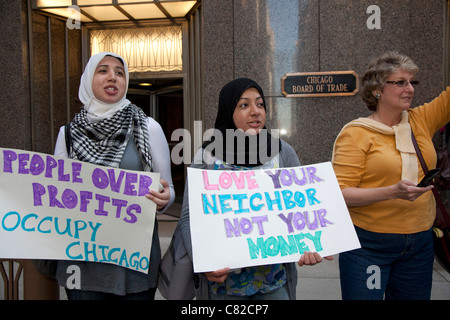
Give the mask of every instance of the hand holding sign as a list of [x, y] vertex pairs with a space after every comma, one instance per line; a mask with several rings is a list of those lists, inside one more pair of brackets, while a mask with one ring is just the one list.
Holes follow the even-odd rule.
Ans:
[[[305, 265], [314, 265], [318, 263], [322, 262], [323, 259], [322, 258], [317, 252], [305, 252], [300, 258], [298, 262], [297, 262], [300, 267], [304, 266]], [[331, 256], [325, 256], [327, 257], [323, 257], [324, 259], [329, 260], [333, 260], [333, 257]]]
[[146, 195], [146, 197], [154, 202], [157, 206], [157, 210], [161, 210], [162, 209], [169, 203], [170, 199], [170, 189], [168, 181], [164, 180], [160, 180], [159, 190], [149, 190], [149, 191]]

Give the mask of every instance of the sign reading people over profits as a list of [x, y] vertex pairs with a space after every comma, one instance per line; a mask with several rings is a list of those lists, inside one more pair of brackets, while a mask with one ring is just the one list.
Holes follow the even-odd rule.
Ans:
[[282, 78], [281, 82], [282, 94], [287, 97], [318, 97], [341, 96], [353, 96], [359, 91], [359, 76], [353, 71], [333, 71], [331, 72], [316, 72], [294, 73], [285, 74]]
[[207, 170], [188, 168], [190, 224], [192, 241], [194, 272], [213, 271], [227, 267], [234, 268], [298, 261], [304, 251], [316, 251], [322, 256], [334, 255], [341, 252], [360, 248], [359, 242], [335, 175], [330, 162], [301, 167], [238, 171]]
[[157, 190], [159, 183], [159, 173], [141, 172], [100, 166], [28, 151], [0, 148], [0, 244], [0, 258], [75, 260], [111, 263], [142, 272], [148, 273], [151, 246], [156, 208], [156, 204], [145, 197], [149, 190]]

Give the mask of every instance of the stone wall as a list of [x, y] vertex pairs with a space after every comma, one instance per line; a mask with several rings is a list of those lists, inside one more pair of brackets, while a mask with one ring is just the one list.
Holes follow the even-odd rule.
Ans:
[[412, 0], [381, 0], [375, 2], [380, 10], [380, 29], [368, 29], [367, 22], [373, 15], [373, 11], [366, 12], [375, 1], [327, 0], [207, 0], [202, 2], [204, 25], [203, 58], [203, 102], [206, 128], [212, 127], [215, 119], [219, 92], [223, 85], [234, 78], [249, 77], [258, 82], [264, 90], [268, 106], [268, 127], [288, 130], [283, 138], [295, 148], [302, 164], [330, 161], [334, 139], [344, 124], [353, 119], [370, 114], [359, 95], [343, 97], [286, 98], [281, 93], [281, 79], [285, 73], [353, 70], [361, 76], [372, 59], [387, 50], [396, 50], [411, 57], [421, 69], [418, 78], [422, 83], [416, 90], [414, 106], [427, 102], [439, 94], [444, 89], [444, 30], [446, 15], [446, 1]]

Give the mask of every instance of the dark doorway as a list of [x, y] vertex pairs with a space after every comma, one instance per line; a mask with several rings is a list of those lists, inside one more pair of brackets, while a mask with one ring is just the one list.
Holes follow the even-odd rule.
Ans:
[[[127, 97], [130, 101], [138, 106], [149, 116], [155, 119], [161, 126], [168, 142], [170, 153], [176, 144], [171, 142], [171, 136], [174, 130], [179, 128], [183, 128], [183, 78], [171, 78], [169, 79], [148, 79], [130, 80], [129, 88]], [[176, 202], [181, 203], [184, 190], [184, 165], [174, 165], [171, 160], [172, 177], [176, 195]]]

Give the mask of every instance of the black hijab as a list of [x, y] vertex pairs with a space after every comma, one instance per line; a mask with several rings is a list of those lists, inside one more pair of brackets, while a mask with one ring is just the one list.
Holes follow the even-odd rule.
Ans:
[[[227, 83], [222, 89], [219, 96], [218, 112], [215, 123], [215, 129], [217, 130], [211, 139], [203, 144], [203, 148], [207, 148], [210, 145], [212, 155], [221, 160], [230, 164], [241, 166], [250, 167], [260, 166], [278, 154], [281, 149], [281, 144], [278, 138], [275, 138], [267, 132], [266, 126], [256, 135], [247, 135], [242, 130], [238, 130], [234, 122], [233, 117], [234, 111], [241, 96], [248, 88], [256, 88], [260, 94], [266, 110], [265, 98], [261, 88], [255, 81], [245, 78], [240, 78]], [[223, 141], [221, 148], [218, 144], [212, 144], [216, 139], [216, 134], [221, 134]], [[238, 143], [244, 141], [245, 143]]]

